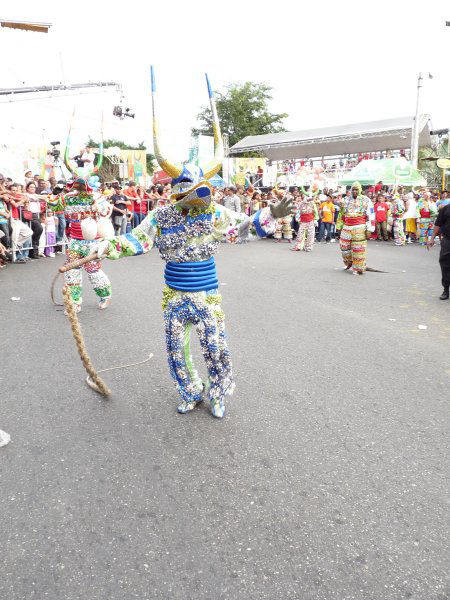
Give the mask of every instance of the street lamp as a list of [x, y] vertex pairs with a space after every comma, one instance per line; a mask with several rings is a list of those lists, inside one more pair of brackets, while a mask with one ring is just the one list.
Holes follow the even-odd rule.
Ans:
[[417, 168], [418, 164], [419, 136], [420, 131], [419, 116], [419, 110], [420, 90], [423, 84], [424, 77], [430, 79], [434, 78], [431, 73], [424, 73], [420, 72], [418, 76], [417, 89], [416, 107], [415, 118], [413, 126], [411, 144], [411, 160], [413, 168]]

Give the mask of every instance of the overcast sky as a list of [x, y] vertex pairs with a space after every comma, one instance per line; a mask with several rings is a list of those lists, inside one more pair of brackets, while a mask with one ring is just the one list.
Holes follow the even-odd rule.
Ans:
[[151, 104], [148, 65], [155, 65], [160, 109], [160, 125], [166, 146], [177, 161], [186, 158], [190, 131], [201, 105], [208, 103], [203, 72], [208, 72], [215, 89], [222, 89], [230, 82], [259, 81], [273, 86], [272, 111], [289, 113], [285, 128], [295, 130], [413, 115], [418, 71], [430, 71], [435, 78], [424, 83], [421, 111], [431, 113], [434, 128], [448, 127], [450, 123], [450, 28], [444, 25], [450, 18], [450, 2], [442, 0], [417, 3], [409, 0], [343, 1], [323, 0], [319, 2], [246, 0], [171, 2], [78, 1], [71, 3], [59, 1], [20, 0], [1, 10], [0, 17], [52, 22], [50, 35], [1, 29], [2, 87], [22, 85], [114, 80], [123, 84], [127, 103], [136, 113], [136, 119], [120, 120], [112, 116], [112, 107], [119, 101], [117, 92], [0, 104], [0, 135], [33, 141], [65, 139], [73, 106], [78, 106], [74, 146], [81, 144], [89, 134], [98, 138], [102, 108], [105, 115], [105, 137], [116, 137], [133, 144], [145, 139], [151, 148]]

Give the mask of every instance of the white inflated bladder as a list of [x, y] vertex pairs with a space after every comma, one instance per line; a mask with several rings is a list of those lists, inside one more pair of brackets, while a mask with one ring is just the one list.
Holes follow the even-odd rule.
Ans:
[[84, 239], [90, 241], [96, 239], [97, 235], [97, 223], [92, 217], [87, 217], [81, 221], [81, 228]]
[[97, 223], [97, 229], [98, 235], [102, 238], [109, 239], [115, 235], [113, 226], [111, 220], [105, 217], [100, 217]]

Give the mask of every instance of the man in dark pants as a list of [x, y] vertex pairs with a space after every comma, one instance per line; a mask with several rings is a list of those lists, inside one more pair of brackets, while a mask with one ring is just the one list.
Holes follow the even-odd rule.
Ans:
[[446, 205], [440, 210], [436, 219], [432, 236], [427, 240], [427, 249], [430, 249], [434, 244], [435, 237], [438, 235], [442, 235], [441, 240], [441, 246], [439, 259], [442, 275], [442, 283], [444, 290], [440, 297], [441, 300], [449, 300], [450, 274], [450, 205]]

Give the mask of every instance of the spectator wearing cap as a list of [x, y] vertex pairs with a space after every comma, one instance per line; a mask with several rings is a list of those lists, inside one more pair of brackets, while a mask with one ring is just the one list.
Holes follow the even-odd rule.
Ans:
[[113, 206], [112, 219], [115, 232], [116, 235], [120, 235], [126, 233], [127, 219], [127, 213], [128, 203], [126, 196], [122, 192], [122, 187], [117, 183], [113, 185], [114, 193], [110, 199]]

